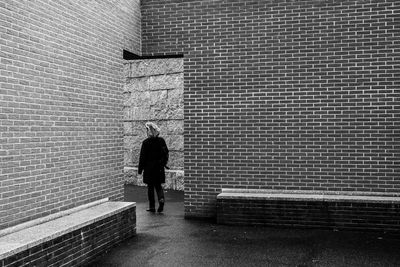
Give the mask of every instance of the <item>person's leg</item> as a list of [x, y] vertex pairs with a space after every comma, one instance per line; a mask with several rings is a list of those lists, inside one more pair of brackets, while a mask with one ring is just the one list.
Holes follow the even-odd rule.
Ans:
[[161, 184], [156, 184], [155, 187], [157, 194], [159, 205], [158, 212], [162, 212], [164, 208], [165, 199], [164, 196], [164, 192]]
[[147, 211], [155, 212], [155, 201], [154, 196], [155, 198], [154, 193], [154, 185], [152, 184], [148, 184], [147, 186], [148, 192], [149, 208]]

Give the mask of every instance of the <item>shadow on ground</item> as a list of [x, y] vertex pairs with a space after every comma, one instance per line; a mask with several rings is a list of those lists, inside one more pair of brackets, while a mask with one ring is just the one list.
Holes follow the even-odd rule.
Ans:
[[133, 237], [96, 259], [90, 266], [120, 267], [136, 266], [282, 266], [400, 266], [400, 238], [385, 236], [375, 233], [338, 232], [331, 231], [308, 229], [285, 229], [261, 227], [238, 227], [218, 225], [210, 222], [188, 220], [184, 220], [183, 192], [174, 191], [166, 191], [166, 205], [164, 214], [152, 214], [145, 211], [147, 207], [146, 189], [141, 187], [127, 186], [125, 190], [125, 200], [137, 202], [137, 235]]

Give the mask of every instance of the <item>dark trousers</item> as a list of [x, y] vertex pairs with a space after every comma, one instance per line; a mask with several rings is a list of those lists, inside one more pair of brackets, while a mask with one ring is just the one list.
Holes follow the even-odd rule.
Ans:
[[148, 190], [148, 194], [149, 204], [150, 209], [151, 209], [155, 208], [155, 201], [154, 190], [156, 190], [158, 199], [159, 202], [164, 201], [164, 193], [161, 184], [148, 184], [147, 186]]

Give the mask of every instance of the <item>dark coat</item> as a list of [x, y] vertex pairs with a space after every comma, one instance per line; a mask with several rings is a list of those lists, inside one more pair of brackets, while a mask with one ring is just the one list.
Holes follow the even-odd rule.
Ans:
[[164, 139], [160, 137], [149, 137], [143, 141], [141, 148], [139, 162], [138, 173], [141, 174], [143, 172], [143, 182], [147, 184], [158, 184], [165, 183], [165, 172], [164, 167], [166, 166], [168, 159], [168, 149]]

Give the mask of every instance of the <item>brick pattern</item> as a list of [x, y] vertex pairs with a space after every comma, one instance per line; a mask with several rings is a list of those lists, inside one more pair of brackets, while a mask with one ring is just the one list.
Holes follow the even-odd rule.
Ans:
[[400, 204], [376, 203], [327, 202], [317, 201], [300, 201], [278, 200], [232, 199], [217, 199], [217, 222], [222, 224], [235, 225], [257, 225], [287, 227], [298, 227], [353, 230], [372, 231], [382, 231], [396, 233], [400, 230]]
[[244, 1], [150, 0], [142, 2], [143, 53], [148, 55], [184, 53], [185, 173], [185, 210], [188, 217], [215, 217], [215, 198], [221, 187], [382, 192], [398, 192], [400, 188], [400, 151], [399, 134], [400, 110], [398, 89], [400, 74], [398, 63], [400, 59], [400, 2], [396, 0], [345, 0], [341, 1], [321, 0]]
[[9, 0], [0, 3], [0, 141], [0, 229], [52, 213], [106, 197], [117, 200], [123, 197], [123, 130], [122, 113], [123, 64], [122, 53], [124, 49], [140, 54], [140, 1], [110, 1], [51, 1], [47, 0], [27, 1]]
[[47, 242], [4, 259], [0, 260], [0, 266], [4, 267], [13, 266], [41, 266], [45, 267], [56, 266], [81, 266], [93, 260], [110, 248], [130, 237], [136, 233], [136, 206], [122, 212], [99, 221], [93, 224], [74, 231]]

